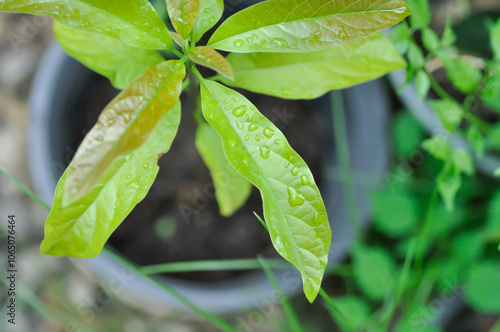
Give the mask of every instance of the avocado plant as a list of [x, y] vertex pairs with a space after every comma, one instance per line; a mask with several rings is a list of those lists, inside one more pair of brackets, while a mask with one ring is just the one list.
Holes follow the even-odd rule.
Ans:
[[[170, 31], [148, 0], [0, 0], [0, 10], [49, 16], [54, 19], [54, 34], [67, 53], [91, 69], [108, 78], [115, 87], [123, 90], [103, 110], [96, 124], [86, 136], [58, 183], [52, 208], [45, 225], [45, 237], [41, 245], [41, 254], [87, 258], [98, 255], [108, 238], [135, 206], [145, 197], [159, 170], [157, 160], [169, 150], [180, 123], [181, 113], [180, 95], [185, 87], [200, 87], [201, 110], [193, 110], [199, 124], [196, 134], [196, 147], [211, 172], [221, 213], [228, 217], [246, 202], [253, 184], [262, 195], [264, 217], [272, 242], [277, 251], [301, 272], [305, 296], [312, 302], [318, 294], [327, 262], [331, 233], [323, 200], [309, 168], [304, 161], [291, 147], [282, 133], [246, 97], [228, 87], [235, 87], [286, 99], [314, 99], [333, 89], [340, 89], [382, 76], [388, 72], [405, 67], [406, 63], [384, 35], [378, 31], [402, 21], [411, 12], [403, 0], [266, 0], [232, 15], [217, 28], [204, 47], [195, 45], [220, 19], [224, 8], [223, 0], [166, 0], [166, 7], [174, 31]], [[196, 65], [207, 67], [218, 73], [210, 78], [203, 77]], [[221, 170], [225, 171], [225, 184], [215, 175]], [[226, 58], [216, 50], [231, 52]]]

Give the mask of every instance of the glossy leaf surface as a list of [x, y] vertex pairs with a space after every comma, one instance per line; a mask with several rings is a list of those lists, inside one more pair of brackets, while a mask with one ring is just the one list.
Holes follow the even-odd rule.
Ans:
[[227, 78], [233, 81], [234, 77], [233, 69], [230, 63], [219, 53], [211, 47], [203, 46], [199, 46], [190, 49], [187, 53], [189, 59], [197, 64], [207, 67], [217, 72]]
[[68, 168], [63, 205], [68, 205], [83, 196], [97, 184], [101, 178], [113, 164], [115, 159], [129, 153], [138, 148], [147, 141], [159, 120], [177, 104], [181, 90], [182, 81], [185, 75], [185, 66], [180, 60], [172, 60], [163, 62], [151, 68], [132, 82], [130, 86], [124, 90], [108, 104], [101, 114], [97, 123], [86, 136], [77, 151], [73, 160]]
[[131, 81], [151, 67], [165, 60], [159, 53], [153, 50], [142, 49], [126, 45], [114, 38], [82, 30], [78, 30], [67, 27], [55, 21], [53, 27], [55, 36], [62, 47], [68, 54], [92, 70], [108, 78], [114, 87], [121, 90], [130, 84]]
[[341, 89], [382, 76], [391, 71], [403, 68], [407, 65], [404, 60], [395, 49], [387, 38], [379, 32], [368, 37], [330, 49], [306, 53], [256, 53], [242, 54], [232, 53], [226, 58], [234, 69], [235, 81], [221, 79], [225, 84], [246, 89], [250, 91], [274, 96], [285, 99], [310, 99], [318, 97], [333, 89]]
[[215, 32], [207, 45], [221, 50], [241, 53], [256, 52], [304, 52], [320, 50], [328, 48], [352, 41], [396, 24], [411, 13], [403, 0], [354, 1], [342, 0], [318, 0], [314, 1], [302, 0], [269, 0], [257, 4], [239, 12], [227, 19]]
[[214, 185], [216, 197], [220, 210], [221, 216], [230, 216], [240, 208], [247, 201], [252, 189], [251, 183], [239, 174], [227, 160], [224, 154], [222, 141], [219, 135], [209, 124], [201, 123], [197, 130], [195, 143], [198, 151], [210, 171]]
[[244, 97], [240, 94], [215, 82], [204, 80], [201, 85], [203, 115], [223, 139], [225, 156], [234, 168], [261, 191], [264, 209], [264, 215], [274, 247], [286, 259], [296, 266], [302, 275], [304, 292], [309, 301], [313, 301], [318, 293], [323, 275], [326, 266], [331, 237], [331, 233], [323, 201], [309, 169], [300, 156], [291, 148], [283, 134]]
[[178, 104], [163, 115], [146, 143], [137, 149], [116, 159], [94, 187], [86, 194], [73, 203], [65, 207], [62, 206], [63, 194], [67, 186], [68, 170], [63, 174], [57, 186], [53, 206], [45, 225], [45, 236], [40, 249], [41, 253], [56, 256], [71, 256], [81, 258], [89, 258], [97, 256], [108, 238], [130, 212], [136, 204], [144, 198], [152, 184], [158, 171], [157, 160], [159, 155], [167, 152], [176, 133], [180, 120], [180, 104]]
[[200, 4], [200, 0], [166, 0], [166, 4], [168, 13], [172, 24], [179, 35], [186, 39], [191, 31], [195, 22], [196, 18], [198, 14]]
[[195, 43], [211, 28], [219, 21], [222, 16], [224, 9], [224, 4], [223, 0], [200, 0], [200, 9], [197, 18], [196, 18], [192, 32], [192, 38]]
[[74, 0], [70, 1], [64, 0], [2, 0], [0, 4], [0, 11], [18, 12], [39, 15], [47, 15], [64, 25], [77, 29], [85, 30], [102, 34], [118, 39], [124, 43], [129, 45], [143, 48], [158, 49], [172, 48], [172, 43], [167, 28], [150, 3], [146, 0]]

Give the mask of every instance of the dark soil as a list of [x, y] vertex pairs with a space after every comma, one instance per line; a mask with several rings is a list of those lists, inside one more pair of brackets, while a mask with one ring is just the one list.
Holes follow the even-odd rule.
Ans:
[[[196, 124], [192, 115], [192, 109], [183, 108], [182, 119], [178, 134], [173, 143], [171, 150], [159, 160], [160, 170], [156, 180], [147, 196], [131, 213], [111, 237], [108, 244], [132, 261], [140, 266], [170, 262], [215, 259], [253, 258], [258, 254], [270, 257], [277, 256], [268, 234], [253, 214], [254, 211], [262, 216], [262, 204], [260, 195], [255, 188], [246, 205], [232, 216], [228, 218], [220, 217], [209, 172], [195, 148], [194, 143]], [[288, 138], [290, 143], [309, 165], [321, 190], [322, 152], [331, 147], [331, 124], [328, 99], [313, 101], [287, 101], [255, 94], [244, 93]], [[75, 121], [74, 133], [85, 133], [94, 125], [102, 109], [118, 93], [110, 85], [107, 80], [97, 75], [93, 75], [73, 111], [81, 117], [80, 121]], [[171, 275], [183, 279], [203, 281], [212, 281], [230, 278], [246, 272], [239, 271], [219, 271], [202, 273], [186, 273]], [[73, 147], [78, 146], [84, 135], [75, 136]], [[191, 104], [183, 99], [183, 105]]]

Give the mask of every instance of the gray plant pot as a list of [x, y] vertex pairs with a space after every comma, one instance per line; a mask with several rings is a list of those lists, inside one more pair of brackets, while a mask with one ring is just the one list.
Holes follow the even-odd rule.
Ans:
[[[66, 107], [77, 94], [86, 94], [86, 86], [90, 71], [66, 55], [55, 41], [46, 52], [33, 83], [30, 99], [29, 156], [31, 177], [38, 193], [46, 203], [52, 201], [61, 166], [65, 161], [65, 142], [71, 134], [71, 127], [67, 121], [70, 110]], [[347, 122], [351, 163], [356, 172], [370, 174], [374, 184], [381, 181], [388, 165], [389, 153], [387, 133], [387, 121], [390, 108], [389, 98], [383, 81], [378, 80], [343, 91]], [[114, 295], [146, 311], [161, 314], [167, 308], [184, 311], [189, 309], [168, 291], [159, 285], [127, 268], [122, 262], [106, 250], [94, 259], [70, 259], [75, 265], [93, 276], [100, 284]], [[215, 313], [234, 313], [257, 306], [270, 298], [273, 288], [263, 273], [258, 271], [220, 283], [208, 283], [191, 282], [165, 276], [159, 280], [203, 309]], [[329, 257], [330, 266], [337, 264], [347, 257], [352, 240], [341, 184], [330, 177], [335, 164], [334, 153], [326, 151], [325, 174], [315, 174], [316, 177], [323, 177], [324, 186], [320, 188], [324, 196], [333, 232], [332, 245]], [[285, 293], [290, 296], [301, 292], [302, 282], [296, 270], [278, 270], [276, 276]], [[360, 214], [366, 227], [368, 212], [366, 194], [369, 189], [366, 184], [356, 186]]]

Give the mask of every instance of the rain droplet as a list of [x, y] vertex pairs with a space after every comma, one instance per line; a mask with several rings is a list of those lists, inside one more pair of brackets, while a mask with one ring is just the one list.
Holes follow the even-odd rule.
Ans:
[[310, 183], [309, 179], [304, 175], [302, 176], [301, 177], [301, 182], [305, 185], [309, 185]]
[[105, 31], [109, 31], [108, 32], [112, 30], [112, 27], [110, 26], [106, 26], [105, 29]]
[[320, 39], [322, 35], [322, 33], [319, 29], [317, 32], [316, 30], [313, 34], [313, 38], [316, 39]]
[[264, 130], [264, 135], [268, 138], [272, 138], [272, 137], [274, 134], [274, 130], [271, 129], [266, 127]]
[[284, 95], [290, 95], [291, 92], [290, 89], [286, 88], [283, 88], [282, 91]]
[[259, 37], [257, 37], [259, 36], [255, 34], [251, 34], [251, 36], [253, 39], [253, 40], [257, 41]]
[[98, 135], [96, 138], [97, 141], [103, 141], [103, 139], [104, 139], [102, 135]]
[[214, 118], [214, 114], [213, 113], [209, 113], [208, 116], [208, 118], [213, 119]]
[[251, 115], [247, 118], [246, 122], [252, 122], [254, 118], [254, 117], [255, 116]]
[[236, 124], [238, 129], [242, 130], [244, 127], [243, 123], [241, 121], [237, 121]]
[[257, 135], [255, 138], [256, 141], [260, 141], [261, 139], [261, 137]]
[[253, 41], [252, 37], [248, 37], [246, 38], [247, 42], [252, 43]]
[[289, 201], [290, 206], [295, 207], [295, 206], [299, 206], [303, 204], [305, 200], [301, 193], [294, 188], [290, 187], [288, 187]]
[[260, 153], [263, 159], [267, 159], [269, 158], [270, 148], [266, 146], [261, 146], [260, 149]]
[[247, 135], [244, 137], [245, 141], [249, 141], [250, 137], [251, 136]]
[[132, 178], [132, 174], [128, 174], [126, 177], [127, 179], [131, 179]]
[[228, 144], [232, 147], [236, 146], [235, 145], [235, 142], [232, 140], [228, 140]]
[[245, 114], [246, 110], [247, 110], [247, 106], [243, 105], [240, 105], [242, 106], [237, 107], [233, 110], [233, 114], [238, 117], [240, 117]]
[[296, 167], [295, 167], [291, 170], [291, 174], [295, 176], [299, 173], [299, 169]]
[[276, 139], [275, 142], [276, 145], [279, 145], [281, 143], [281, 139]]
[[257, 124], [253, 123], [252, 122], [249, 126], [248, 130], [251, 132], [252, 131], [254, 131], [258, 129], [259, 127]]
[[210, 8], [206, 8], [205, 7], [204, 12], [208, 14], [212, 12], [212, 9]]
[[234, 42], [234, 45], [239, 48], [239, 47], [243, 46], [244, 42], [244, 41], [240, 39], [236, 39]]
[[287, 163], [286, 161], [284, 167], [287, 168], [290, 166], [290, 162], [287, 161]]
[[120, 178], [120, 180], [124, 180], [125, 178], [125, 176], [123, 174]]
[[286, 46], [288, 45], [287, 41], [283, 40], [285, 39], [277, 38], [275, 38], [274, 37], [273, 42], [277, 44], [277, 46]]
[[150, 164], [146, 162], [144, 163], [143, 164], [143, 168], [147, 169], [148, 167], [149, 169]]

